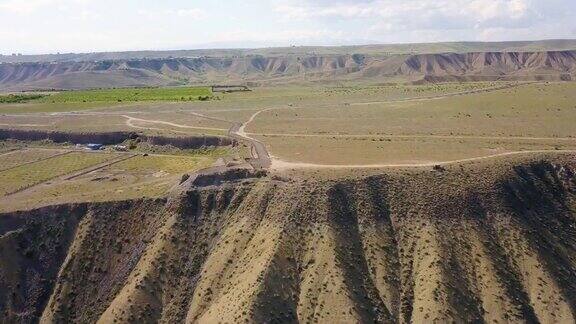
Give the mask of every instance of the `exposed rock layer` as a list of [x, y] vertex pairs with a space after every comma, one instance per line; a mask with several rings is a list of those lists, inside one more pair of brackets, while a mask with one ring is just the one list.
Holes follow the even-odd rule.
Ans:
[[187, 83], [237, 83], [250, 81], [266, 83], [347, 80], [370, 80], [374, 81], [401, 80], [414, 82], [470, 81], [493, 80], [572, 80], [576, 73], [576, 51], [548, 51], [544, 52], [490, 52], [404, 55], [375, 55], [353, 54], [331, 55], [305, 55], [178, 58], [73, 62], [0, 64], [0, 89], [66, 89], [106, 87], [175, 85]]

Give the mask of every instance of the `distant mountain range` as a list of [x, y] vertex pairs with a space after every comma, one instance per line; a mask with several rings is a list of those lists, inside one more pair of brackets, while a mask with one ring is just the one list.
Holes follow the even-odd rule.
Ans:
[[498, 80], [573, 80], [576, 76], [576, 40], [555, 40], [553, 41], [490, 43], [453, 43], [355, 46], [345, 47], [308, 47], [224, 50], [199, 50], [185, 51], [42, 55], [38, 56], [0, 56], [0, 89], [7, 91], [41, 89], [77, 89], [111, 87], [156, 86], [173, 86], [190, 84], [237, 83], [265, 84], [344, 81], [367, 82], [432, 82]]

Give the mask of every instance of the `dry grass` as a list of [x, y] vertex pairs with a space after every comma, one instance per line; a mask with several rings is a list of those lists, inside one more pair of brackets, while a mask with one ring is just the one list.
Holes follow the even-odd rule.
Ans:
[[[526, 85], [510, 89], [430, 100], [387, 103], [368, 105], [347, 105], [339, 104], [313, 107], [301, 105], [262, 112], [246, 130], [251, 133], [276, 135], [260, 138], [269, 145], [272, 154], [290, 161], [319, 162], [330, 164], [394, 162], [405, 161], [439, 161], [484, 155], [493, 152], [534, 149], [572, 149], [576, 147], [576, 139], [572, 124], [576, 117], [576, 82]], [[282, 136], [293, 134], [300, 136]]]
[[442, 162], [492, 155], [514, 151], [551, 150], [567, 150], [576, 149], [576, 143], [568, 141], [544, 140], [540, 141], [530, 140], [486, 139], [446, 138], [407, 138], [381, 137], [377, 138], [365, 137], [296, 137], [258, 136], [257, 138], [265, 142], [268, 146], [273, 156], [284, 161], [320, 164], [352, 165], [391, 164], [412, 164]]
[[166, 196], [169, 189], [178, 184], [183, 173], [190, 173], [209, 166], [220, 156], [226, 152], [216, 152], [205, 154], [200, 154], [193, 156], [162, 156], [156, 155], [144, 156], [140, 155], [67, 181], [57, 181], [36, 186], [11, 196], [7, 199], [0, 199], [0, 210], [4, 211], [28, 209], [57, 204], [75, 202], [86, 202], [113, 201], [146, 197], [151, 198]]
[[8, 154], [2, 155], [0, 157], [0, 172], [9, 169], [16, 167], [23, 164], [31, 163], [67, 152], [63, 150], [54, 150], [32, 149], [19, 149]]
[[112, 154], [105, 154], [83, 153], [74, 152], [69, 154], [60, 156], [35, 163], [14, 168], [0, 172], [0, 195], [4, 195], [24, 189], [29, 187], [60, 176], [84, 169], [91, 166], [104, 162], [116, 156]]

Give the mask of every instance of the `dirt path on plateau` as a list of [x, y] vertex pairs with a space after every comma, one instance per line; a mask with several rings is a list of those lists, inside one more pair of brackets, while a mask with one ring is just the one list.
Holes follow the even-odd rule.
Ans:
[[252, 115], [248, 121], [244, 123], [240, 123], [238, 122], [233, 124], [228, 133], [229, 136], [239, 141], [248, 142], [251, 148], [251, 154], [252, 158], [250, 164], [256, 169], [269, 169], [272, 163], [272, 160], [268, 151], [264, 143], [250, 136], [245, 132], [245, 128], [260, 114], [266, 111], [271, 110], [275, 108], [269, 108], [267, 109], [261, 110]]
[[165, 125], [178, 128], [185, 129], [197, 129], [201, 130], [222, 131], [226, 131], [226, 129], [218, 128], [205, 127], [184, 125], [160, 120], [151, 120], [139, 118], [134, 117], [126, 115], [121, 116], [127, 119], [126, 125], [133, 128], [146, 129], [151, 129], [151, 128], [140, 126], [134, 125], [134, 122], [148, 123]]

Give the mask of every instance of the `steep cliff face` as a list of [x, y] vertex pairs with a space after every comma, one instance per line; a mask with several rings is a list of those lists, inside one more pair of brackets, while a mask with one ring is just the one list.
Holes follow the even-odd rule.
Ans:
[[571, 79], [576, 71], [576, 51], [565, 51], [563, 52], [544, 52], [524, 53], [520, 52], [451, 54], [417, 55], [407, 58], [399, 70], [401, 74], [412, 75], [410, 74], [423, 75], [430, 79], [451, 78], [465, 78], [496, 79], [500, 78], [507, 79], [527, 79], [554, 78], [560, 80]]
[[0, 322], [135, 322], [326, 322], [467, 322], [574, 322], [576, 312], [576, 180], [573, 163], [534, 162], [497, 172], [490, 168], [370, 176], [346, 180], [281, 180], [277, 177], [224, 184], [217, 187], [192, 188], [172, 199], [56, 207], [29, 212], [0, 215]]
[[345, 55], [306, 55], [223, 57], [186, 58], [74, 62], [0, 64], [0, 88], [82, 88], [119, 86], [174, 85], [186, 82], [199, 83], [259, 81], [274, 82], [285, 82], [329, 80], [341, 78], [352, 79], [360, 79], [373, 78], [377, 80], [402, 77], [408, 81], [449, 81], [458, 79], [483, 80], [533, 80], [538, 79], [571, 80], [576, 72], [576, 51], [548, 52], [501, 52], [400, 55], [390, 55], [386, 56], [353, 54]]

